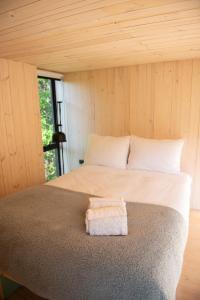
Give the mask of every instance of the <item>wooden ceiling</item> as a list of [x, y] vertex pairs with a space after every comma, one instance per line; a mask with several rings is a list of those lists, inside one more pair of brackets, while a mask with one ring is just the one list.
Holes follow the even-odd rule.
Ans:
[[200, 57], [200, 0], [92, 0], [0, 0], [0, 57], [31, 63], [43, 69], [60, 72], [67, 72], [111, 67], [162, 61], [195, 58]]

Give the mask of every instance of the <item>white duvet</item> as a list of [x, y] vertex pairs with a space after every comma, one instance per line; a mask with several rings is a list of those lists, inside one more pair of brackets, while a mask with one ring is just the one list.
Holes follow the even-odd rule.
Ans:
[[188, 174], [182, 173], [178, 175], [155, 172], [117, 169], [109, 167], [86, 165], [47, 183], [49, 185], [56, 186], [62, 188], [91, 194], [104, 197], [117, 197], [122, 196], [126, 202], [134, 202], [156, 204], [173, 208], [182, 214], [187, 223], [189, 219], [190, 197], [191, 189], [191, 178]]

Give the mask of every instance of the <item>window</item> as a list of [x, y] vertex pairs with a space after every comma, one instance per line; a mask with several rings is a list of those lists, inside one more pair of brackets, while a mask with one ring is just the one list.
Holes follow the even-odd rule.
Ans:
[[57, 121], [57, 109], [56, 90], [55, 85], [58, 80], [50, 78], [38, 77], [39, 92], [40, 102], [41, 122], [42, 126], [42, 136], [43, 146], [45, 165], [45, 174], [46, 180], [50, 180], [54, 179], [61, 174], [61, 166], [60, 147], [59, 143], [53, 143], [52, 138], [54, 133], [59, 131], [59, 125]]

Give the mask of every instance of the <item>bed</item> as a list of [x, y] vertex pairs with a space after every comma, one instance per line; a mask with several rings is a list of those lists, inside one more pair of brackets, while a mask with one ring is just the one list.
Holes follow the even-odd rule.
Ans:
[[[183, 172], [178, 175], [155, 172], [120, 169], [109, 167], [86, 165], [44, 185], [28, 189], [0, 200], [0, 273], [12, 278], [42, 297], [52, 300], [71, 299], [76, 300], [125, 299], [149, 299], [153, 300], [162, 299], [170, 300], [175, 299], [176, 288], [180, 277], [185, 246], [187, 239], [189, 215], [189, 201], [191, 189], [191, 177]], [[85, 232], [84, 216], [90, 195], [103, 196], [123, 196], [127, 203], [129, 234], [125, 237], [90, 237]]]
[[95, 195], [102, 197], [108, 197], [121, 196], [128, 202], [133, 202], [154, 204], [161, 205], [173, 208], [176, 210], [182, 215], [186, 222], [188, 222], [189, 214], [191, 186], [192, 181], [191, 176], [183, 172], [177, 175], [158, 172], [153, 172], [147, 171], [120, 169], [110, 167], [86, 165], [75, 170], [48, 183], [49, 185]]

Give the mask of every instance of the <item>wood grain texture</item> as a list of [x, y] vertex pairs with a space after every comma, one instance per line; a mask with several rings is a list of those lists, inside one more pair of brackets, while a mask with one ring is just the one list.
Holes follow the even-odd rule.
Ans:
[[145, 137], [152, 138], [177, 138], [181, 137], [185, 139], [185, 145], [183, 150], [182, 165], [182, 170], [187, 172], [193, 176], [193, 185], [191, 203], [191, 207], [196, 208], [200, 208], [200, 187], [199, 183], [200, 179], [200, 67], [200, 60], [186, 60], [180, 61], [167, 62], [99, 70], [69, 73], [65, 74], [65, 94], [68, 110], [68, 126], [70, 165], [71, 168], [78, 167], [78, 163], [79, 159], [83, 159], [87, 141], [87, 137], [89, 133], [93, 132], [104, 135], [125, 135], [134, 134]]
[[36, 65], [42, 69], [60, 72], [67, 72], [102, 68], [171, 60], [194, 58], [200, 57], [200, 0], [95, 0], [87, 0], [83, 1], [73, 0], [58, 0], [54, 1], [44, 0], [0, 0], [0, 57], [17, 60]]
[[27, 64], [0, 59], [0, 134], [1, 138], [0, 155], [0, 197], [22, 189], [26, 187], [44, 182], [44, 168], [42, 146], [41, 136], [40, 115], [37, 80], [37, 72], [35, 67]]
[[[200, 300], [200, 271], [199, 273], [200, 265], [200, 258], [199, 254], [200, 250], [200, 211], [191, 211], [190, 218], [190, 224], [189, 237], [186, 248], [181, 278], [177, 289], [177, 293], [176, 300]], [[10, 296], [8, 300], [40, 300], [44, 299], [35, 295], [26, 289], [24, 288], [20, 288], [11, 296]]]
[[190, 215], [189, 237], [185, 252], [182, 273], [177, 291], [177, 300], [196, 300], [200, 299], [200, 271], [199, 273], [200, 265], [200, 255], [199, 257], [200, 249], [200, 212], [193, 210]]

